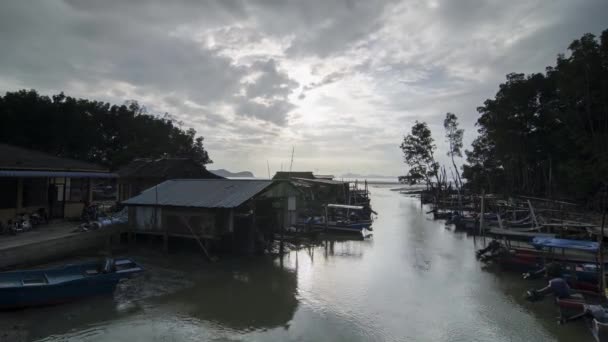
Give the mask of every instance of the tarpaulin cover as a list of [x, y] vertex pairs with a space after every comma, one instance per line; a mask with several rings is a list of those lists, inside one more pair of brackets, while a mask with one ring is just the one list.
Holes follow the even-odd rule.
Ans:
[[541, 249], [544, 247], [551, 248], [559, 248], [580, 250], [592, 252], [597, 252], [599, 248], [599, 243], [591, 241], [577, 240], [564, 239], [543, 237], [535, 237], [532, 242], [532, 243], [536, 248]]

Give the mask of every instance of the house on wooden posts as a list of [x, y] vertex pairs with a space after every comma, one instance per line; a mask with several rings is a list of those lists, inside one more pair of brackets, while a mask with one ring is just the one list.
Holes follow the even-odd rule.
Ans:
[[195, 179], [177, 179], [166, 181], [144, 191], [139, 195], [122, 202], [129, 207], [129, 222], [135, 234], [162, 235], [167, 245], [169, 237], [193, 238], [202, 242], [206, 247], [243, 252], [251, 252], [262, 249], [274, 237], [274, 233], [296, 222], [297, 198], [300, 193], [290, 182], [265, 180]]
[[213, 174], [191, 159], [185, 158], [167, 158], [149, 159], [144, 158], [132, 160], [133, 161], [117, 171], [119, 177], [119, 200], [125, 200], [138, 195], [144, 190], [170, 179], [223, 179], [223, 177]]
[[43, 211], [51, 218], [79, 218], [85, 203], [90, 202], [108, 200], [116, 200], [113, 184], [116, 180], [117, 176], [101, 166], [81, 161], [65, 158], [61, 158], [50, 154], [5, 144], [0, 144], [0, 222], [5, 223], [9, 220], [13, 219], [19, 214]]
[[295, 178], [317, 179], [316, 178], [312, 171], [295, 171], [291, 172], [285, 171], [280, 171], [276, 172], [272, 179], [275, 180], [289, 180]]
[[303, 171], [285, 172], [281, 171], [274, 175], [273, 179], [288, 180], [301, 191], [301, 203], [300, 208], [306, 208], [308, 212], [304, 215], [309, 215], [313, 214], [320, 215], [324, 210], [323, 205], [333, 203], [348, 204], [350, 193], [350, 183], [333, 180], [333, 176], [329, 175], [316, 175], [309, 171], [301, 172]]

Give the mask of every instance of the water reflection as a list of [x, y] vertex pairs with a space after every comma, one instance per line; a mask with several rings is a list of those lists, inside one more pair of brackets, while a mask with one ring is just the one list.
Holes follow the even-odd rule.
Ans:
[[140, 307], [135, 303], [126, 303], [121, 306], [110, 296], [102, 296], [68, 304], [10, 311], [0, 312], [0, 341], [28, 341], [66, 334], [78, 330], [85, 329], [117, 319], [124, 315], [128, 315], [138, 311]]
[[[442, 222], [428, 220], [418, 201], [384, 189], [372, 189], [372, 205], [380, 213], [374, 224], [374, 236], [362, 239], [346, 236], [326, 237], [317, 245], [295, 250], [276, 260], [266, 257], [225, 259], [209, 265], [196, 251], [176, 251], [169, 256], [145, 246], [142, 251], [131, 250], [129, 254], [148, 269], [143, 276], [121, 285], [113, 298], [102, 298], [55, 307], [0, 314], [0, 330], [23, 333], [23, 340], [66, 341], [380, 341], [562, 341], [584, 340], [590, 337], [582, 325], [572, 324], [561, 328], [554, 322], [557, 312], [551, 302], [531, 304], [521, 297], [525, 290], [536, 285], [522, 281], [519, 275], [482, 268], [475, 258], [476, 241], [464, 234], [446, 230]], [[0, 341], [20, 341], [1, 336]]]
[[268, 329], [281, 326], [287, 326], [297, 308], [298, 302], [296, 298], [297, 286], [297, 277], [294, 271], [279, 267], [269, 259], [263, 262], [223, 263], [222, 269], [215, 269], [212, 276], [197, 282], [192, 286], [162, 297], [155, 298], [153, 302], [162, 306], [162, 310], [169, 310], [200, 320], [214, 322], [223, 327], [239, 331], [248, 331], [260, 329]]

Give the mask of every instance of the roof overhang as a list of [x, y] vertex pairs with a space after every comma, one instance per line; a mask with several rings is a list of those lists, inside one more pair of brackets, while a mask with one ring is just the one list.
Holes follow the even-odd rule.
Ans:
[[118, 175], [114, 173], [104, 172], [93, 172], [71, 171], [44, 171], [22, 170], [0, 170], [0, 177], [12, 177], [29, 178], [52, 177], [59, 177], [82, 178], [118, 178]]

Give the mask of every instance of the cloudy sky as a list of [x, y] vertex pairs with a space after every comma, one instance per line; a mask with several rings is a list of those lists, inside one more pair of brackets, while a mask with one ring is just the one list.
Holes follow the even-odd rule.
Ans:
[[216, 169], [248, 170], [265, 177], [267, 160], [272, 171], [289, 168], [291, 149], [295, 146], [294, 169], [339, 174], [347, 172], [403, 175], [404, 167], [398, 145], [415, 120], [428, 121], [438, 146], [437, 156], [444, 160], [445, 150], [442, 121], [447, 110], [459, 115], [467, 144], [475, 137], [476, 107], [495, 94], [506, 73], [542, 71], [574, 39], [587, 32], [598, 34], [607, 27], [608, 1], [602, 0], [420, 0], [404, 1], [312, 0], [124, 1], [118, 1], [1, 1], [0, 6], [0, 92], [34, 88], [46, 95], [58, 92], [120, 104], [127, 100], [137, 100], [154, 113], [168, 112], [203, 135]]

